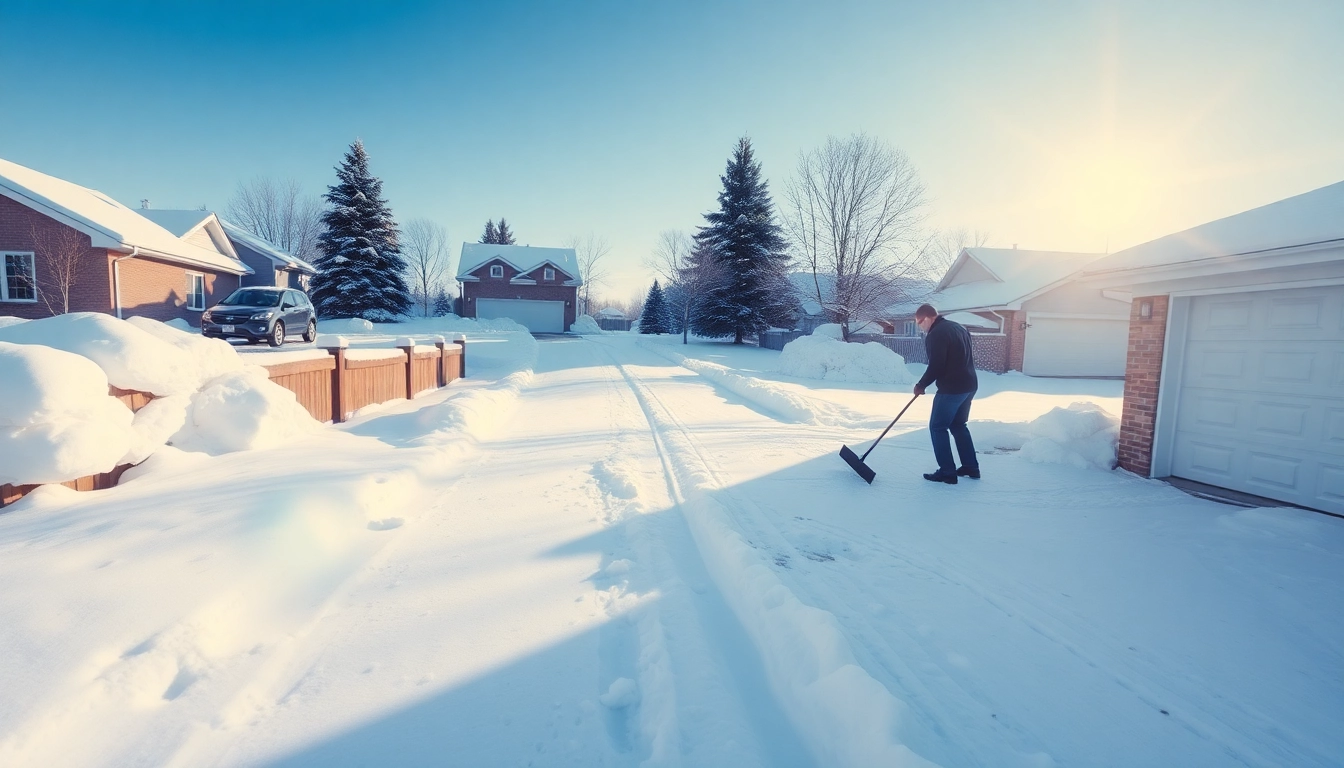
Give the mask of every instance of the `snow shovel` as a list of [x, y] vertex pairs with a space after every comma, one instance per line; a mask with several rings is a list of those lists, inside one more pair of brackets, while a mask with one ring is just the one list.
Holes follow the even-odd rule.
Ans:
[[847, 446], [843, 446], [840, 455], [858, 475], [864, 479], [868, 484], [872, 483], [876, 473], [863, 462], [867, 457], [915, 401], [920, 395], [916, 394], [881, 434], [869, 449], [861, 457], [856, 454]]

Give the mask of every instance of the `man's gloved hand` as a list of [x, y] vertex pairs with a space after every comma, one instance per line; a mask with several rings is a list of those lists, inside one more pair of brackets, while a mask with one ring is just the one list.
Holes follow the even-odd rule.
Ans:
[[913, 389], [913, 393], [917, 396], [925, 394], [925, 387], [916, 384]]

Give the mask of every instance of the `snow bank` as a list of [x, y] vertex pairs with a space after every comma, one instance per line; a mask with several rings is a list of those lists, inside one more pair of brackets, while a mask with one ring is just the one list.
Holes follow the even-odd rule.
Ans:
[[124, 389], [144, 391], [157, 395], [189, 394], [197, 389], [211, 369], [203, 366], [187, 351], [187, 342], [165, 341], [160, 335], [177, 334], [180, 338], [189, 336], [155, 321], [142, 321], [155, 324], [163, 333], [151, 333], [138, 325], [103, 314], [85, 312], [54, 316], [0, 328], [0, 340], [20, 344], [39, 344], [87, 357], [101, 367], [111, 385]]
[[317, 429], [319, 425], [298, 402], [294, 393], [270, 381], [265, 370], [258, 367], [248, 367], [216, 378], [191, 399], [184, 425], [172, 438], [172, 443], [179, 448], [206, 452], [212, 454], [277, 447]]
[[571, 327], [573, 333], [584, 335], [597, 335], [605, 333], [590, 315], [584, 314], [578, 317]]
[[0, 483], [22, 484], [60, 482], [113, 469], [132, 443], [132, 413], [122, 402], [108, 395], [107, 377], [97, 365], [78, 355], [42, 346], [0, 342], [0, 431]]
[[1064, 408], [1056, 407], [1028, 424], [1027, 429], [1032, 438], [1023, 444], [1019, 455], [1028, 461], [1045, 464], [1063, 464], [1084, 468], [1111, 469], [1115, 466], [1120, 419], [1094, 403], [1088, 402], [1075, 402]]
[[130, 447], [119, 463], [126, 464], [137, 464], [143, 461], [165, 445], [172, 436], [181, 429], [185, 422], [187, 410], [191, 399], [183, 394], [154, 399], [136, 412], [132, 424], [132, 434]]
[[374, 328], [373, 323], [363, 318], [351, 318], [345, 319], [319, 320], [319, 328], [323, 334], [363, 334], [372, 332]]
[[225, 373], [242, 369], [244, 364], [234, 348], [227, 342], [221, 339], [206, 338], [183, 323], [181, 327], [172, 321], [165, 323], [148, 318], [131, 317], [126, 322], [174, 346], [188, 354], [195, 366], [196, 388], [205, 382]]
[[380, 331], [385, 330], [390, 333], [434, 334], [452, 332], [529, 332], [527, 328], [510, 318], [487, 319], [465, 318], [453, 314], [439, 317], [422, 317], [404, 318], [398, 323], [380, 323]]
[[813, 330], [812, 335], [822, 338], [828, 338], [838, 340], [843, 340], [843, 330], [841, 324], [824, 324], [817, 327]]
[[26, 319], [10, 316], [0, 316], [0, 328], [27, 322]]
[[779, 357], [777, 369], [780, 373], [801, 378], [854, 383], [911, 384], [914, 379], [906, 368], [904, 358], [878, 342], [847, 343], [828, 336], [803, 336], [785, 345]]

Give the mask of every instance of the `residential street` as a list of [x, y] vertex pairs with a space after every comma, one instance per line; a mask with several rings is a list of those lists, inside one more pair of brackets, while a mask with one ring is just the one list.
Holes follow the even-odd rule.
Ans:
[[[1, 636], [12, 686], [0, 701], [0, 764], [37, 765], [58, 754], [66, 765], [944, 765], [1335, 765], [1344, 747], [1335, 719], [1341, 707], [1342, 521], [1294, 509], [1238, 510], [1122, 473], [1024, 460], [1012, 444], [1023, 423], [1076, 398], [1112, 405], [1119, 383], [987, 376], [973, 416], [985, 479], [947, 487], [920, 479], [931, 466], [924, 397], [868, 460], [878, 479], [868, 487], [835, 455], [842, 442], [862, 450], [907, 399], [906, 388], [829, 384], [769, 375], [766, 351], [620, 335], [545, 340], [502, 334], [471, 346], [477, 378], [407, 403], [389, 404], [284, 450], [172, 457], [211, 480], [190, 482], [165, 465], [106, 493], [39, 493], [0, 518], [0, 576], [13, 586], [0, 600]], [[72, 728], [88, 734], [82, 751], [68, 748]], [[780, 416], [785, 401], [818, 416]], [[70, 610], [100, 630], [84, 634]]]

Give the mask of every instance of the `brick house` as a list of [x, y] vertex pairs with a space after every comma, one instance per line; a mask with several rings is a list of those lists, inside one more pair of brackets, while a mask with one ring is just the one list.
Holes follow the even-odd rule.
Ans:
[[316, 269], [309, 263], [291, 255], [260, 237], [207, 211], [197, 210], [153, 209], [143, 207], [136, 212], [160, 225], [180, 238], [220, 252], [241, 261], [251, 269], [253, 273], [242, 276], [241, 287], [260, 286], [273, 286], [306, 290], [312, 276], [316, 275]]
[[[977, 366], [994, 372], [1017, 371], [1036, 376], [1077, 377], [1123, 376], [1124, 372], [1130, 296], [1123, 291], [1097, 288], [1077, 281], [1078, 269], [1103, 257], [1099, 254], [975, 247], [963, 248], [926, 301], [941, 312], [971, 329]], [[891, 306], [887, 321], [894, 331], [915, 336], [913, 317], [916, 302]], [[922, 348], [911, 360], [922, 357]]]
[[463, 243], [457, 276], [460, 287], [462, 316], [484, 319], [510, 318], [526, 326], [533, 332], [567, 332], [577, 317], [577, 289], [582, 283], [574, 249], [474, 243]]
[[1132, 292], [1119, 457], [1121, 467], [1146, 477], [1173, 477], [1344, 515], [1344, 186], [1342, 182], [1135, 246], [1085, 266], [1082, 278], [1097, 287]]
[[120, 317], [134, 315], [162, 320], [181, 319], [198, 326], [201, 311], [239, 287], [241, 278], [252, 271], [243, 262], [215, 249], [184, 240], [101, 193], [0, 159], [0, 314], [33, 319], [69, 311], [106, 312]]

